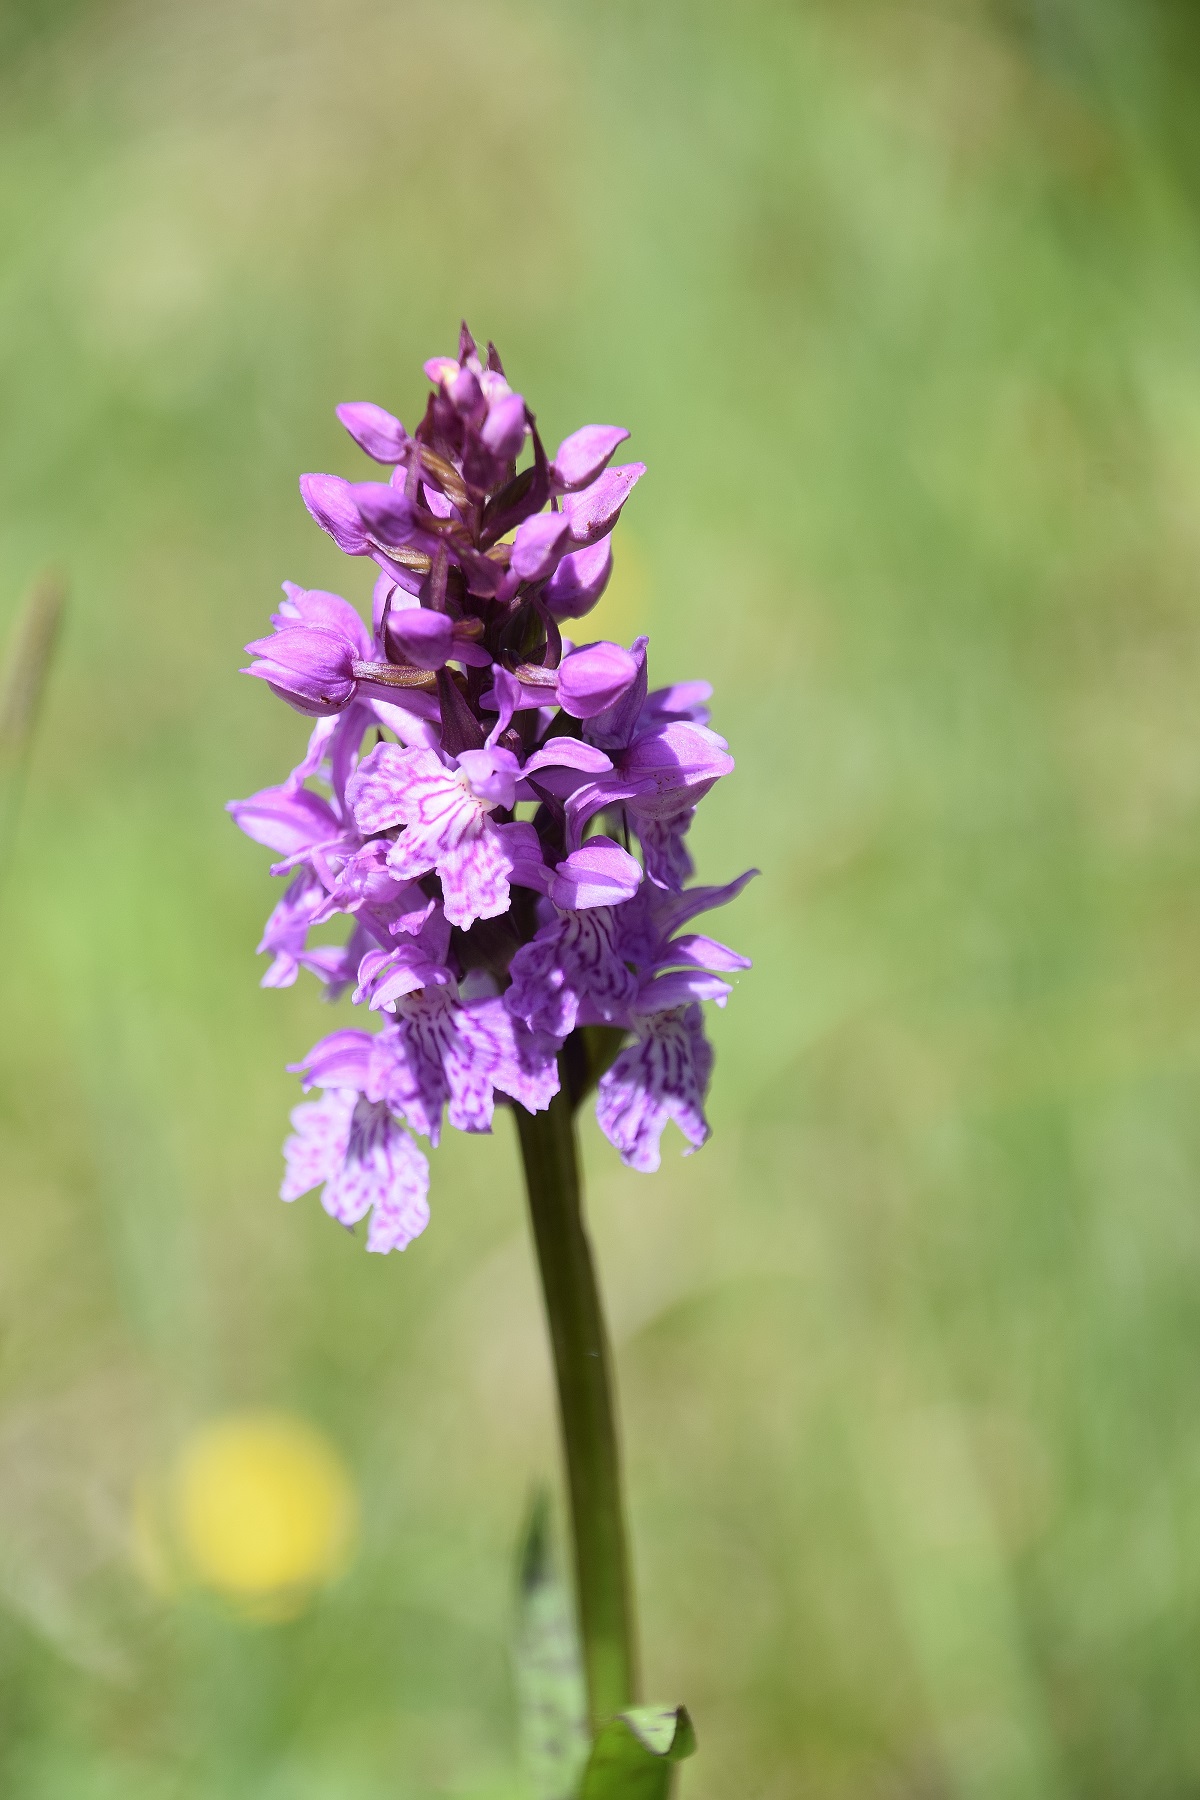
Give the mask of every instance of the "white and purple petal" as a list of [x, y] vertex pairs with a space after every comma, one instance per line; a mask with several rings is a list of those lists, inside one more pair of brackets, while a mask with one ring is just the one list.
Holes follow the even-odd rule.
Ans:
[[284, 1143], [285, 1174], [280, 1193], [282, 1200], [291, 1202], [334, 1177], [343, 1162], [349, 1137], [351, 1119], [359, 1096], [353, 1089], [339, 1090], [326, 1091], [319, 1100], [303, 1103], [293, 1108], [290, 1117], [294, 1132]]
[[661, 1133], [673, 1118], [687, 1142], [686, 1155], [701, 1147], [710, 1133], [703, 1106], [711, 1075], [713, 1053], [704, 1033], [700, 1006], [692, 1004], [639, 1020], [637, 1041], [621, 1051], [599, 1082], [596, 1109], [599, 1125], [627, 1165], [643, 1172], [654, 1172], [661, 1164]]
[[644, 810], [632, 809], [637, 834], [643, 850], [647, 877], [657, 886], [672, 892], [680, 891], [694, 872], [694, 865], [685, 839], [695, 814], [695, 806], [686, 806], [666, 816], [657, 816]]
[[295, 876], [267, 920], [256, 954], [271, 954], [273, 961], [259, 983], [263, 988], [281, 988], [293, 985], [306, 954], [308, 932], [317, 921], [326, 898], [324, 886], [313, 870], [303, 867]]
[[423, 1153], [407, 1133], [399, 1132], [387, 1147], [392, 1181], [380, 1197], [376, 1198], [368, 1226], [366, 1248], [371, 1254], [403, 1250], [424, 1231], [429, 1221], [428, 1193], [429, 1187], [429, 1165]]
[[366, 1248], [378, 1252], [402, 1249], [426, 1227], [429, 1217], [427, 1201], [429, 1178], [427, 1161], [403, 1127], [396, 1121], [386, 1105], [359, 1098], [351, 1117], [343, 1162], [322, 1191], [322, 1206], [330, 1216], [350, 1227], [372, 1212]]
[[442, 886], [445, 916], [452, 924], [466, 930], [477, 920], [497, 917], [508, 911], [510, 900], [509, 876], [513, 868], [513, 861], [498, 830], [485, 817], [453, 845], [439, 854], [436, 867]]
[[616, 914], [611, 908], [601, 907], [594, 910], [563, 912], [541, 927], [530, 942], [517, 951], [510, 965], [511, 983], [504, 997], [508, 1010], [532, 1032], [548, 1034], [561, 1042], [574, 1028], [585, 1005], [591, 1022], [626, 1022], [640, 983], [622, 958]]

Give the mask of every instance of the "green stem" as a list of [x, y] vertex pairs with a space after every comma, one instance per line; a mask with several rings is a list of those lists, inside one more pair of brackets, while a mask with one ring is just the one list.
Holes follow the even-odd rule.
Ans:
[[572, 1104], [564, 1087], [545, 1112], [531, 1114], [515, 1106], [535, 1241], [554, 1362], [571, 1514], [578, 1610], [592, 1729], [637, 1699], [635, 1636], [610, 1353], [590, 1245], [582, 1216], [579, 1168]]

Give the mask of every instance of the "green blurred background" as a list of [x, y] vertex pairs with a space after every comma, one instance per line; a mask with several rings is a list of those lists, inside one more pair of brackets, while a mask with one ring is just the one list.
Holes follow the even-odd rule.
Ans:
[[[282, 776], [305, 726], [234, 670], [285, 577], [367, 595], [299, 506], [299, 470], [367, 471], [332, 416], [338, 400], [371, 397], [414, 420], [424, 356], [453, 348], [460, 315], [496, 343], [552, 442], [589, 419], [624, 422], [650, 471], [627, 511], [598, 633], [650, 632], [657, 679], [710, 676], [739, 768], [705, 803], [696, 832], [704, 879], [764, 870], [721, 926], [757, 963], [717, 1018], [712, 1144], [649, 1179], [626, 1171], [587, 1124], [591, 1208], [616, 1336], [650, 1695], [690, 1703], [701, 1741], [684, 1800], [1128, 1800], [1200, 1790], [1199, 836], [1200, 44], [1194, 5], [1131, 0], [747, 0], [739, 7], [657, 0], [197, 0], [191, 5], [0, 0], [0, 632], [43, 564], [67, 571], [71, 605], [0, 901], [0, 1791], [14, 1800], [500, 1800], [519, 1794], [511, 1669], [512, 1555], [531, 1485], [556, 1465], [550, 1391], [512, 1134], [449, 1143], [435, 1160], [432, 1227], [404, 1257], [369, 1258], [308, 1200], [286, 1210], [275, 1199], [294, 1060], [330, 1022], [311, 984], [263, 994], [253, 946], [275, 889], [221, 804]], [[297, 1412], [338, 1445], [361, 1495], [362, 1547], [350, 1574], [293, 1621], [255, 1625], [201, 1594], [163, 1595], [136, 1570], [136, 1486], [203, 1420], [249, 1406]]]

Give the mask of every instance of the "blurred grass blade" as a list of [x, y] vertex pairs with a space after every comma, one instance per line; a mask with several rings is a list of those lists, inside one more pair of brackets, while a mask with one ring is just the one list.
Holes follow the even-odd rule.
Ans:
[[35, 585], [15, 628], [0, 690], [0, 860], [6, 855], [11, 843], [33, 735], [60, 628], [66, 597], [65, 584], [59, 576], [45, 575]]
[[605, 1723], [600, 1729], [587, 1764], [579, 1792], [579, 1800], [667, 1800], [674, 1765], [695, 1752], [697, 1739], [685, 1706], [646, 1706], [631, 1708]]
[[534, 1499], [520, 1554], [518, 1632], [515, 1652], [521, 1748], [534, 1800], [572, 1800], [588, 1751], [585, 1690], [580, 1652], [571, 1599], [560, 1576], [554, 1556], [549, 1497], [543, 1489]]

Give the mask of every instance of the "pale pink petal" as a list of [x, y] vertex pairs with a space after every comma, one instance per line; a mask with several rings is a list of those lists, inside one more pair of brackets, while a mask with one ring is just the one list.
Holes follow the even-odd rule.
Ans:
[[510, 901], [509, 877], [513, 864], [500, 835], [487, 819], [483, 819], [452, 848], [438, 857], [437, 870], [442, 883], [444, 912], [451, 924], [467, 930], [476, 920], [499, 916], [507, 911]]
[[401, 1134], [391, 1149], [393, 1180], [385, 1194], [376, 1200], [368, 1227], [366, 1246], [367, 1252], [382, 1253], [403, 1249], [424, 1231], [429, 1221], [428, 1193], [429, 1185], [429, 1165], [421, 1151], [407, 1134]]
[[290, 1114], [294, 1133], [283, 1146], [286, 1170], [279, 1197], [290, 1202], [334, 1177], [343, 1162], [350, 1131], [350, 1123], [358, 1096], [353, 1090], [329, 1090], [318, 1100], [297, 1105]]
[[[329, 1215], [347, 1226], [357, 1223], [373, 1208], [385, 1215], [378, 1241], [373, 1244], [369, 1233], [368, 1248], [384, 1249], [401, 1248], [424, 1228], [429, 1216], [424, 1200], [428, 1187], [428, 1170], [422, 1155], [385, 1105], [360, 1098], [352, 1115], [344, 1159], [340, 1168], [322, 1191], [322, 1205]], [[412, 1227], [404, 1236], [404, 1221]]]

